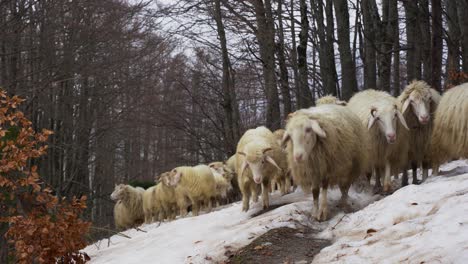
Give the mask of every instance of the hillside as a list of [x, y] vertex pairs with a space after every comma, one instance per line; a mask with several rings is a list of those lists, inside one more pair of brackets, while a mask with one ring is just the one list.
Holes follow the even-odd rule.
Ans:
[[[336, 207], [340, 194], [336, 189], [330, 191], [329, 198], [332, 218], [328, 222], [318, 223], [309, 217], [312, 209], [311, 196], [306, 196], [299, 190], [294, 193], [280, 197], [278, 193], [272, 196], [273, 210], [261, 213], [261, 204], [257, 202], [248, 213], [243, 213], [239, 202], [219, 208], [214, 212], [196, 217], [182, 218], [172, 222], [158, 223], [142, 226], [140, 231], [133, 229], [123, 233], [131, 238], [116, 236], [102, 240], [84, 249], [92, 259], [90, 263], [214, 263], [227, 261], [227, 256], [246, 246], [255, 239], [269, 231], [280, 227], [301, 228], [307, 227], [314, 230], [316, 238], [330, 240], [331, 245], [323, 249], [314, 257], [314, 263], [395, 263], [409, 261], [413, 263], [460, 263], [468, 258], [468, 161], [454, 161], [441, 167], [443, 176], [433, 177], [421, 185], [412, 185], [399, 189], [391, 195], [383, 198], [366, 191], [358, 192], [351, 188], [350, 195], [351, 208], [356, 212], [345, 215]], [[283, 259], [278, 259], [277, 263], [283, 263]], [[263, 246], [267, 247], [272, 243], [267, 243]]]

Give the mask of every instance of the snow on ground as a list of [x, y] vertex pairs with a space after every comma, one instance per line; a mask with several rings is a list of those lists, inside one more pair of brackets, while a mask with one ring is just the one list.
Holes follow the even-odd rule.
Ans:
[[[116, 235], [110, 238], [111, 244], [108, 248], [108, 240], [104, 239], [83, 249], [91, 258], [92, 264], [103, 263], [197, 263], [217, 262], [225, 259], [224, 254], [227, 250], [234, 251], [248, 245], [251, 241], [270, 230], [281, 227], [294, 227], [298, 223], [303, 224], [310, 223], [310, 212], [312, 212], [312, 199], [311, 195], [306, 196], [299, 189], [295, 192], [282, 197], [276, 192], [270, 199], [273, 205], [288, 204], [257, 216], [251, 217], [261, 210], [261, 201], [253, 205], [249, 212], [241, 212], [242, 205], [238, 202], [213, 212], [195, 217], [182, 218], [171, 222], [157, 223], [140, 227], [146, 233], [132, 229], [123, 233], [132, 239]], [[350, 201], [358, 208], [362, 208], [379, 197], [364, 192], [358, 193], [351, 189], [350, 194]], [[340, 190], [334, 189], [329, 192], [329, 206], [332, 215], [337, 209], [333, 205], [337, 204], [340, 197]], [[324, 228], [326, 224], [321, 224], [320, 230]]]
[[337, 208], [340, 192], [336, 189], [330, 190], [328, 195], [331, 220], [323, 223], [318, 223], [309, 217], [312, 210], [312, 197], [299, 191], [282, 197], [276, 193], [270, 198], [272, 205], [285, 205], [260, 215], [253, 216], [261, 210], [261, 202], [254, 204], [248, 213], [241, 212], [241, 206], [239, 202], [220, 208], [213, 212], [195, 217], [181, 218], [171, 222], [157, 223], [139, 227], [147, 233], [133, 229], [123, 232], [131, 239], [116, 235], [110, 238], [110, 247], [107, 238], [83, 249], [91, 258], [91, 263], [202, 263], [219, 262], [225, 259], [224, 255], [227, 250], [234, 251], [247, 245], [256, 238], [272, 229], [282, 227], [294, 227], [298, 225], [308, 225], [317, 230], [324, 230], [318, 236], [335, 241], [332, 245], [322, 250], [318, 256], [314, 259], [314, 263], [397, 263], [401, 262], [424, 263], [440, 262], [444, 263], [459, 262], [468, 259], [468, 174], [454, 175], [468, 171], [468, 161], [455, 161], [441, 167], [443, 177], [433, 177], [421, 185], [411, 185], [397, 191], [392, 195], [376, 202], [381, 197], [364, 191], [359, 193], [352, 188], [350, 192], [350, 202], [353, 209], [365, 208], [355, 213], [346, 215]]
[[333, 239], [335, 243], [321, 251], [314, 259], [314, 263], [467, 263], [468, 257], [468, 173], [455, 176], [454, 172], [468, 172], [468, 162], [465, 160], [452, 162], [442, 167], [443, 175], [448, 175], [452, 177], [431, 177], [426, 183], [419, 185], [410, 185], [397, 191], [392, 195], [372, 204], [360, 211], [347, 215], [341, 219], [335, 217], [327, 228], [320, 234], [320, 238]]

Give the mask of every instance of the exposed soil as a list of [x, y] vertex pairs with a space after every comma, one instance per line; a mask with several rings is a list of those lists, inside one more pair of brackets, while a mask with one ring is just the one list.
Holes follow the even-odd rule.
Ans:
[[238, 264], [250, 263], [261, 264], [277, 264], [275, 263], [285, 264], [302, 263], [300, 264], [311, 263], [315, 255], [323, 248], [330, 245], [330, 241], [313, 238], [318, 231], [308, 228], [295, 229], [286, 227], [271, 230], [254, 240], [247, 246], [236, 252], [226, 252], [229, 258], [225, 263]]

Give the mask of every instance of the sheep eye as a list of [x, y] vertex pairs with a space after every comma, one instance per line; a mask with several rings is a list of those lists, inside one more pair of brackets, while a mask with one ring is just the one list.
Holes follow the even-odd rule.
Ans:
[[312, 132], [312, 128], [311, 127], [307, 127], [305, 130], [305, 132], [309, 133]]

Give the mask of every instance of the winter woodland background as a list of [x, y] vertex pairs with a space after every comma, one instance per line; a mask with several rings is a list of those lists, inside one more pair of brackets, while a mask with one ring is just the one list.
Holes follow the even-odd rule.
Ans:
[[423, 79], [440, 91], [468, 80], [468, 15], [468, 0], [322, 0], [236, 0], [134, 1], [112, 0], [0, 0], [0, 86], [11, 95], [18, 95], [28, 100], [21, 107], [37, 130], [45, 128], [56, 132], [50, 139], [48, 154], [39, 161], [40, 174], [60, 197], [87, 195], [89, 203], [86, 215], [98, 227], [112, 227], [112, 204], [109, 197], [115, 183], [134, 181], [153, 181], [154, 177], [179, 165], [189, 165], [227, 159], [233, 153], [238, 139], [246, 129], [263, 124], [274, 130], [280, 127], [289, 112], [313, 105], [316, 98], [331, 93], [347, 100], [357, 90], [376, 88], [396, 94], [412, 79]]

